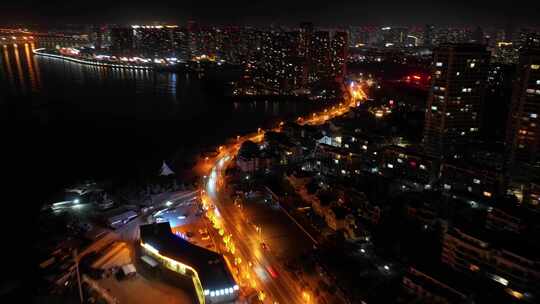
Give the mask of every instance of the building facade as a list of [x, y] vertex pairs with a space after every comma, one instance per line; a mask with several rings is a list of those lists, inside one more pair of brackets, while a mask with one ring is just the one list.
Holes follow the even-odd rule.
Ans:
[[481, 123], [480, 114], [484, 99], [489, 60], [489, 54], [484, 46], [473, 44], [443, 44], [434, 50], [431, 75], [432, 83], [427, 103], [423, 142], [428, 153], [434, 156], [439, 157], [455, 153], [456, 145], [468, 144], [478, 136]]
[[443, 241], [442, 262], [455, 270], [466, 273], [475, 273], [480, 274], [516, 292], [523, 293], [538, 290], [540, 279], [540, 261], [537, 256], [529, 254], [517, 253], [512, 249], [496, 247], [482, 237], [467, 233], [457, 228], [451, 227], [446, 232], [443, 237]]
[[540, 49], [528, 49], [521, 52], [518, 67], [517, 76], [513, 93], [511, 109], [509, 115], [506, 140], [509, 151], [509, 160], [510, 166], [517, 164], [534, 164], [540, 161], [539, 153], [540, 151]]

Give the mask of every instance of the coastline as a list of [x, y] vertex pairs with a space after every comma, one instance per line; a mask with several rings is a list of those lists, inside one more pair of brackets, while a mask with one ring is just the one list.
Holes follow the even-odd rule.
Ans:
[[33, 54], [41, 56], [60, 59], [86, 65], [99, 66], [114, 68], [132, 69], [141, 70], [156, 70], [151, 66], [139, 66], [120, 64], [105, 63], [96, 61], [79, 59], [67, 56], [52, 54], [44, 52], [45, 48], [32, 49]]

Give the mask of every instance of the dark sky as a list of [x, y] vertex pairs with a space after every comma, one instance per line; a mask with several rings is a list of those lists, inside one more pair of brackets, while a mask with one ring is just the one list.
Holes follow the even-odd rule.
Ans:
[[369, 1], [335, 0], [319, 1], [297, 0], [220, 0], [148, 0], [144, 2], [105, 0], [0, 0], [0, 23], [48, 23], [52, 22], [65, 23], [90, 23], [94, 22], [127, 23], [134, 23], [154, 21], [166, 21], [180, 24], [189, 18], [206, 23], [219, 24], [294, 24], [302, 20], [309, 20], [320, 25], [359, 25], [372, 24], [411, 25], [428, 23], [458, 25], [504, 25], [509, 22], [519, 25], [539, 25], [540, 0], [473, 0], [439, 1], [375, 0]]

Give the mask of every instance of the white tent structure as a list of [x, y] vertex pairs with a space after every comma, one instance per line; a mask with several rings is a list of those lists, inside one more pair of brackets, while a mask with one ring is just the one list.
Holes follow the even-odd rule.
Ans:
[[160, 175], [163, 176], [174, 175], [175, 173], [176, 172], [172, 171], [166, 163], [164, 160], [160, 171]]

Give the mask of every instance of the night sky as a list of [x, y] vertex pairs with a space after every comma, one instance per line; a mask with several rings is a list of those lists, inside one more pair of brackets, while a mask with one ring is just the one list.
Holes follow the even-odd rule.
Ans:
[[523, 0], [505, 1], [498, 0], [416, 1], [398, 1], [394, 0], [378, 1], [347, 1], [269, 0], [220, 0], [158, 0], [139, 2], [122, 0], [118, 1], [95, 0], [91, 1], [43, 0], [2, 0], [0, 4], [0, 23], [6, 24], [17, 23], [115, 23], [139, 23], [155, 21], [165, 21], [173, 23], [182, 23], [189, 19], [211, 24], [251, 24], [255, 25], [284, 24], [296, 24], [301, 20], [308, 20], [320, 25], [361, 25], [378, 24], [401, 25], [421, 25], [427, 23], [454, 25], [505, 25], [509, 23], [520, 25], [540, 25], [538, 14], [540, 10], [540, 1]]

